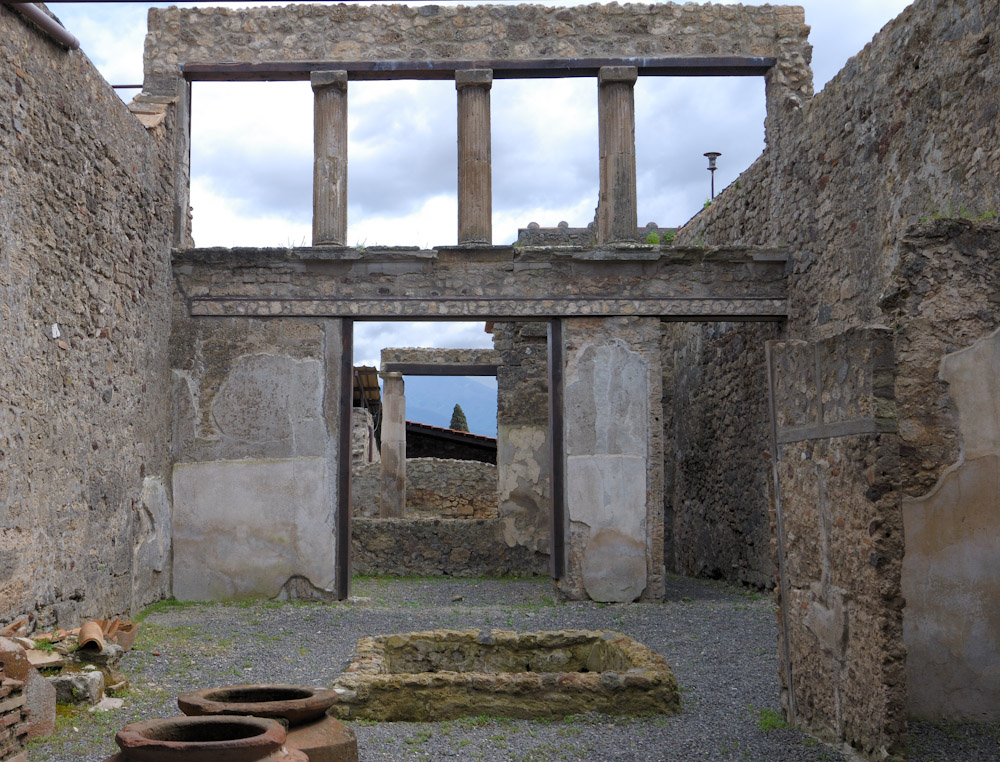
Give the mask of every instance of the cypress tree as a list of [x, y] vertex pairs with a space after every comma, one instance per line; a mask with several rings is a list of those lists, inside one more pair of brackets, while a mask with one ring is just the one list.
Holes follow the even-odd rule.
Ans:
[[449, 428], [453, 430], [467, 432], [469, 431], [468, 424], [464, 412], [459, 404], [455, 404], [453, 411]]

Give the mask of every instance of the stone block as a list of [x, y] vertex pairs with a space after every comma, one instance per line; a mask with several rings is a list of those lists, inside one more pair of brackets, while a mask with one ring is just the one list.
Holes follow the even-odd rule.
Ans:
[[45, 678], [53, 689], [58, 704], [95, 706], [103, 696], [105, 682], [104, 677], [100, 670], [94, 669], [86, 671], [67, 673], [52, 677]]

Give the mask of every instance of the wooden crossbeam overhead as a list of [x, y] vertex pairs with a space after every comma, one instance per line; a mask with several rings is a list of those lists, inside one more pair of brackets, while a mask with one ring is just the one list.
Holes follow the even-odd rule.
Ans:
[[456, 71], [471, 69], [492, 69], [494, 79], [514, 79], [596, 77], [602, 67], [636, 67], [640, 76], [762, 76], [777, 63], [775, 57], [721, 56], [672, 56], [665, 57], [584, 58], [578, 59], [490, 60], [422, 60], [384, 61], [327, 61], [199, 63], [192, 62], [182, 65], [182, 72], [187, 81], [286, 81], [309, 80], [312, 72], [331, 71], [347, 71], [349, 80], [362, 81], [385, 80], [453, 80]]

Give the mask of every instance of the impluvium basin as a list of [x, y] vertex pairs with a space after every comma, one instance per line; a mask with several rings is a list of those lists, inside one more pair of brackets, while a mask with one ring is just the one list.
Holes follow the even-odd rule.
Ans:
[[344, 719], [368, 719], [382, 721], [439, 721], [466, 715], [488, 715], [527, 718], [559, 717], [589, 712], [623, 715], [673, 714], [680, 710], [678, 687], [667, 660], [629, 637], [616, 632], [567, 630], [520, 633], [495, 630], [435, 630], [360, 639], [352, 664], [333, 686], [339, 698], [329, 712]]

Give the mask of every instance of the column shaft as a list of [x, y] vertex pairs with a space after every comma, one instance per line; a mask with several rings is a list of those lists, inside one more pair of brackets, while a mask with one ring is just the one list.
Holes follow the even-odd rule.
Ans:
[[634, 90], [637, 74], [636, 67], [601, 67], [599, 75], [599, 95], [598, 99], [599, 119], [600, 181], [597, 227], [598, 243], [621, 240], [635, 240], [637, 231]]
[[313, 245], [345, 245], [347, 219], [347, 71], [323, 71], [311, 73], [311, 82], [314, 93], [314, 169], [313, 192]]
[[406, 440], [405, 417], [405, 391], [402, 373], [380, 373], [383, 380], [382, 405], [380, 492], [379, 497], [378, 514], [379, 518], [400, 518], [404, 515], [406, 491]]
[[490, 95], [493, 73], [487, 69], [456, 71], [456, 85], [458, 96], [458, 243], [492, 243], [491, 150]]

